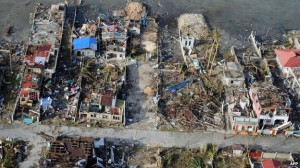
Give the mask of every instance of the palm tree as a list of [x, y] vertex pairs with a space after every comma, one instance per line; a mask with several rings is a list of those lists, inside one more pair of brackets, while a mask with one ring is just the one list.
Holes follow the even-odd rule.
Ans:
[[203, 158], [200, 156], [195, 156], [197, 157], [191, 157], [189, 160], [189, 162], [188, 165], [189, 163], [188, 167], [191, 168], [205, 168], [205, 164]]
[[215, 144], [208, 144], [206, 150], [206, 155], [207, 155], [209, 159], [209, 163], [211, 166], [212, 167], [214, 157], [217, 151], [217, 145]]

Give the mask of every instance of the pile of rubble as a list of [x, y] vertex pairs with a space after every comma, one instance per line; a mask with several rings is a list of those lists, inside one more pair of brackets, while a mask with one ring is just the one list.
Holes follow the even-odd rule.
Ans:
[[127, 15], [130, 20], [141, 20], [144, 16], [146, 11], [146, 7], [141, 3], [137, 2], [130, 2], [127, 6]]
[[182, 14], [178, 19], [178, 27], [182, 36], [187, 35], [193, 36], [194, 37], [200, 39], [204, 37], [208, 37], [209, 33], [209, 30], [207, 24], [206, 24], [204, 16], [200, 14]]

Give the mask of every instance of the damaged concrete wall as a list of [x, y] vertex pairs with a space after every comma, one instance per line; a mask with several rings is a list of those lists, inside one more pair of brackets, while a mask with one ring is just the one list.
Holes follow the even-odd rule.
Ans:
[[261, 50], [260, 46], [259, 48], [257, 42], [255, 39], [254, 34], [253, 36], [253, 31], [252, 31], [249, 37], [251, 41], [251, 43], [255, 50], [256, 54], [260, 57], [262, 57]]

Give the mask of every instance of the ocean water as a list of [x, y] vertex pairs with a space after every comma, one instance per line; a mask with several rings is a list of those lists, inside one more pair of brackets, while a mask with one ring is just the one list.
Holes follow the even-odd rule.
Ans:
[[[203, 13], [207, 18], [209, 24], [213, 27], [217, 27], [221, 30], [227, 33], [230, 38], [237, 38], [241, 36], [249, 35], [252, 30], [257, 32], [257, 34], [266, 34], [268, 31], [268, 35], [276, 37], [282, 35], [287, 30], [296, 29], [300, 29], [300, 23], [298, 17], [299, 12], [300, 0], [219, 0], [139, 0], [150, 7], [152, 13], [159, 14], [164, 14], [164, 18], [172, 25], [176, 26], [176, 18], [182, 13]], [[28, 22], [29, 12], [33, 11], [34, 4], [40, 2], [40, 3], [49, 4], [59, 2], [63, 2], [58, 0], [0, 0], [0, 30], [4, 30], [5, 26], [9, 24], [15, 25], [16, 29], [16, 33], [26, 33], [22, 30], [30, 27]], [[120, 8], [126, 4], [127, 0], [83, 0], [83, 5], [91, 5], [95, 8], [99, 8], [101, 12], [106, 12], [108, 8]]]

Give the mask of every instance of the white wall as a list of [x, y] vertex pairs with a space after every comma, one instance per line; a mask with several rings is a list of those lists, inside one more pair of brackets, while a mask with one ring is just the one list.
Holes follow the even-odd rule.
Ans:
[[187, 37], [182, 37], [182, 45], [183, 47], [187, 47], [188, 49], [188, 47], [193, 48], [194, 46], [194, 41], [195, 41], [194, 37], [189, 37], [185, 36]]
[[78, 56], [78, 52], [82, 53], [80, 55], [80, 56], [95, 57], [95, 50], [89, 49], [86, 49], [82, 50], [75, 50], [74, 53], [75, 56]]
[[284, 123], [287, 123], [289, 118], [289, 116], [278, 116], [276, 115], [271, 118], [270, 117], [269, 115], [261, 115], [260, 114], [259, 119], [269, 119], [272, 121], [268, 124], [266, 125], [274, 125], [276, 120], [284, 120]]

